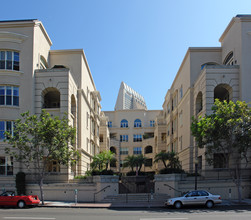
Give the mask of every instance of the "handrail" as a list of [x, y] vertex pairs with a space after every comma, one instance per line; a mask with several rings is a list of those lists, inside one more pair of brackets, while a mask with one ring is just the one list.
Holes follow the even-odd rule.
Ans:
[[95, 193], [94, 194], [94, 204], [95, 202], [95, 196], [99, 193], [105, 190], [105, 189], [110, 187], [110, 185], [109, 185], [105, 187], [99, 191]]
[[164, 184], [164, 186], [166, 186], [174, 190], [175, 191], [182, 193], [182, 191], [178, 190], [177, 190], [171, 186], [167, 184]]

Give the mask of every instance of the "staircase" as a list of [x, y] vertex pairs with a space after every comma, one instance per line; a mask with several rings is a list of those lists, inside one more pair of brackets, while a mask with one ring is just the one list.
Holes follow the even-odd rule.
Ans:
[[102, 201], [102, 203], [121, 204], [125, 204], [129, 203], [133, 204], [143, 203], [160, 204], [164, 204], [165, 200], [171, 197], [167, 194], [159, 194], [153, 193], [155, 194], [145, 193], [141, 193], [139, 194], [126, 194], [110, 195], [106, 196]]

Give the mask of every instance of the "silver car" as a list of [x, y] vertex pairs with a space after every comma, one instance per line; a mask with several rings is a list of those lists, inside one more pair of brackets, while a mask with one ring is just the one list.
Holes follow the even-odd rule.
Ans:
[[184, 194], [183, 196], [169, 199], [165, 202], [165, 206], [173, 206], [178, 209], [182, 207], [184, 205], [204, 205], [208, 208], [212, 208], [215, 204], [219, 204], [223, 201], [221, 201], [221, 196], [219, 195], [214, 195], [204, 190], [193, 190], [195, 191], [190, 191]]

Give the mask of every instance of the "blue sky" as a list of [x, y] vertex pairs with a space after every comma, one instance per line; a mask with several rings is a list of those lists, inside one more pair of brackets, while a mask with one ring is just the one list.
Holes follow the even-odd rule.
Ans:
[[53, 43], [52, 49], [84, 49], [97, 89], [101, 92], [102, 102], [102, 110], [114, 110], [116, 100], [121, 81], [123, 81], [142, 95], [145, 99], [148, 109], [162, 109], [164, 98], [173, 81], [186, 52], [189, 47], [203, 47], [220, 46], [219, 38], [232, 18], [238, 14], [251, 14], [251, 0], [245, 0], [150, 0], [46, 0], [40, 1], [24, 0], [1, 1], [0, 20], [31, 19], [35, 18], [41, 20]]

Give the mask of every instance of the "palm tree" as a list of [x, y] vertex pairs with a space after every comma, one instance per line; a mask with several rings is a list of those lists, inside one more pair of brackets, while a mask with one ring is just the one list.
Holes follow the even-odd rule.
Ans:
[[169, 153], [169, 157], [168, 161], [169, 161], [167, 165], [167, 167], [174, 169], [181, 169], [181, 165], [179, 160], [179, 156], [178, 158], [177, 153], [173, 152], [171, 152]]
[[134, 168], [136, 163], [135, 162], [136, 160], [134, 155], [130, 156], [129, 154], [125, 159], [123, 164], [123, 168], [130, 167], [132, 172], [134, 171]]
[[169, 152], [161, 151], [161, 152], [155, 155], [155, 159], [154, 162], [156, 163], [160, 161], [164, 162], [163, 163], [165, 168], [167, 168], [167, 164], [166, 161], [169, 160], [170, 156], [170, 153]]
[[106, 151], [102, 152], [104, 155], [105, 170], [108, 170], [108, 168], [111, 162], [117, 161], [116, 160], [115, 156], [114, 158], [114, 153], [109, 150], [110, 151]]
[[91, 168], [94, 170], [95, 169], [102, 170], [104, 166], [104, 154], [102, 153], [100, 153], [98, 154], [94, 156], [93, 156], [91, 164]]
[[94, 169], [103, 170], [103, 169], [107, 170], [112, 160], [113, 162], [115, 158], [114, 157], [114, 153], [113, 153], [109, 150], [110, 151], [105, 151], [101, 152], [93, 157], [93, 160], [91, 164], [91, 168]]
[[148, 158], [143, 156], [142, 154], [135, 157], [135, 163], [136, 167], [138, 170], [139, 173], [142, 167], [142, 164], [143, 166]]

